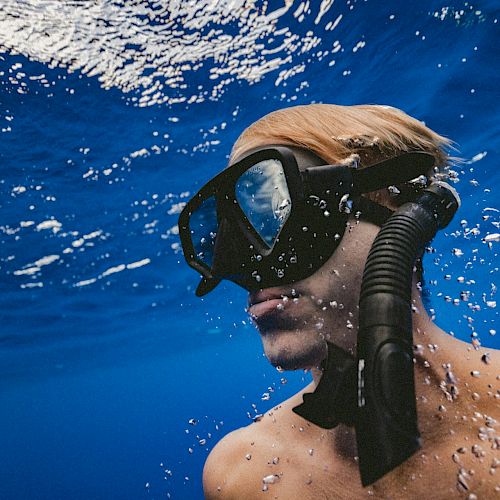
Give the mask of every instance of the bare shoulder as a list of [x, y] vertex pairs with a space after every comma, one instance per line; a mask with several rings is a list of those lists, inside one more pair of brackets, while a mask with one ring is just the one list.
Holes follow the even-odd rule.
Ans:
[[203, 485], [205, 496], [209, 500], [213, 498], [235, 499], [254, 498], [261, 489], [262, 476], [260, 477], [257, 464], [261, 464], [262, 447], [255, 443], [265, 442], [266, 426], [258, 423], [234, 431], [225, 436], [214, 448], [209, 455], [205, 464], [203, 474]]
[[203, 485], [206, 498], [231, 499], [251, 499], [261, 495], [267, 488], [266, 483], [271, 488], [275, 489], [277, 485], [271, 486], [275, 481], [280, 482], [283, 472], [295, 468], [294, 451], [290, 445], [295, 442], [290, 435], [291, 431], [301, 435], [294, 421], [299, 418], [289, 408], [294, 406], [301, 397], [300, 393], [265, 413], [260, 421], [234, 431], [225, 436], [213, 449], [206, 461], [203, 474]]

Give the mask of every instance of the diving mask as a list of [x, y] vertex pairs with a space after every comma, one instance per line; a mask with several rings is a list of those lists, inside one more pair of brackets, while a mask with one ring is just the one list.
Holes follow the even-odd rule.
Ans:
[[283, 146], [272, 146], [255, 151], [229, 167], [206, 184], [186, 205], [179, 218], [179, 229], [184, 255], [189, 265], [203, 276], [196, 292], [199, 297], [209, 292], [223, 279], [231, 280], [249, 291], [292, 283], [307, 278], [319, 269], [334, 252], [342, 239], [349, 214], [359, 212], [362, 218], [381, 225], [393, 212], [359, 195], [408, 181], [428, 172], [434, 163], [433, 155], [421, 152], [405, 153], [363, 169], [345, 165], [326, 165], [318, 156], [315, 164], [299, 168], [296, 149]]

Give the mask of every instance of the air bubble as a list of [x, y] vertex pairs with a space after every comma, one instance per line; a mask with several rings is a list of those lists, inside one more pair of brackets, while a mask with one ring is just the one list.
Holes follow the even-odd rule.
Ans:
[[485, 236], [483, 239], [484, 242], [500, 242], [500, 233], [493, 233]]
[[263, 477], [262, 481], [264, 485], [267, 485], [277, 483], [275, 482], [279, 481], [279, 476], [274, 474], [273, 474]]
[[342, 196], [338, 206], [339, 212], [350, 214], [352, 210], [353, 203], [352, 200], [349, 200], [349, 193], [347, 193]]
[[445, 376], [445, 377], [446, 384], [456, 384], [457, 382], [456, 378], [452, 371], [451, 370], [447, 370]]
[[420, 175], [420, 176], [409, 181], [409, 183], [415, 185], [426, 186], [428, 181], [427, 177], [424, 175]]
[[413, 350], [416, 355], [422, 355], [424, 351], [424, 346], [420, 344], [416, 344], [413, 346]]
[[253, 271], [252, 273], [252, 277], [258, 282], [260, 282], [262, 278], [261, 277], [258, 273], [257, 271]]

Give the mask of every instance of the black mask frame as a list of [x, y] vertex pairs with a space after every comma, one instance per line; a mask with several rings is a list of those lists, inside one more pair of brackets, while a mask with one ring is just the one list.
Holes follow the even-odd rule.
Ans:
[[[223, 279], [231, 280], [249, 291], [292, 283], [308, 277], [321, 267], [337, 248], [344, 233], [350, 211], [342, 203], [347, 199], [355, 202], [351, 210], [361, 210], [361, 218], [382, 223], [392, 212], [359, 196], [391, 185], [408, 181], [430, 171], [434, 162], [433, 156], [423, 152], [405, 153], [360, 170], [346, 165], [317, 165], [300, 169], [293, 151], [285, 146], [273, 146], [264, 148], [252, 153], [223, 171], [206, 184], [186, 205], [179, 217], [179, 232], [185, 258], [188, 264], [202, 275], [202, 280], [196, 292], [199, 297], [208, 293]], [[243, 173], [260, 162], [275, 159], [282, 164], [291, 203], [291, 211], [272, 246], [268, 245], [259, 235], [239, 205], [235, 192], [236, 183]], [[214, 241], [211, 266], [197, 256], [190, 226], [191, 217], [211, 197], [215, 197], [217, 216], [217, 233]]]

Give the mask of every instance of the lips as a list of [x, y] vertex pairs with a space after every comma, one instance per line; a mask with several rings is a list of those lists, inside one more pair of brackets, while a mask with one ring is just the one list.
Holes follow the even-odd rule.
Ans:
[[284, 306], [284, 302], [282, 298], [275, 298], [253, 304], [248, 308], [248, 312], [252, 317], [253, 319], [258, 320], [261, 318], [270, 314], [274, 314], [274, 312], [279, 310], [278, 307], [280, 304]]
[[278, 292], [272, 289], [265, 289], [249, 294], [249, 301], [248, 312], [256, 322], [267, 316], [278, 313], [286, 307], [290, 303], [291, 299], [287, 294]]
[[263, 289], [256, 292], [252, 292], [249, 296], [248, 301], [248, 306], [251, 307], [257, 304], [272, 300], [278, 299], [282, 300], [287, 295], [286, 293], [278, 292], [272, 289]]

